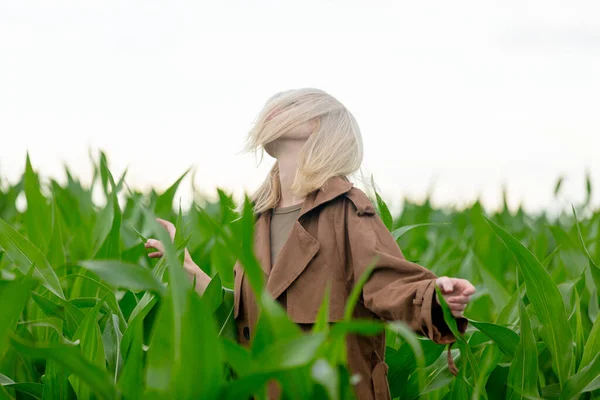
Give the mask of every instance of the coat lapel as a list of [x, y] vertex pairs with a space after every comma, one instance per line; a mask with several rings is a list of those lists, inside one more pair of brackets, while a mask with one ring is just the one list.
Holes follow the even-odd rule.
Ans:
[[288, 238], [276, 259], [269, 274], [266, 288], [269, 293], [276, 299], [289, 287], [304, 270], [315, 256], [320, 249], [320, 245], [317, 239], [312, 236], [302, 225], [303, 217], [311, 211], [341, 195], [348, 192], [353, 186], [348, 180], [340, 177], [335, 177], [328, 180], [323, 187], [309, 194], [305, 199], [302, 206], [298, 220], [294, 224]]
[[261, 214], [255, 225], [254, 232], [254, 249], [256, 257], [265, 275], [265, 279], [269, 274], [271, 269], [271, 253], [270, 230], [272, 211], [268, 211]]
[[320, 247], [319, 242], [304, 229], [299, 221], [295, 221], [289, 236], [276, 259], [268, 278], [266, 288], [275, 300], [284, 292], [303, 271], [317, 253]]
[[[271, 267], [270, 230], [272, 211], [265, 212], [259, 216], [255, 226], [255, 254], [267, 278], [266, 289], [275, 300], [289, 287], [304, 270], [320, 249], [319, 241], [308, 233], [301, 223], [303, 217], [311, 211], [345, 193], [349, 192], [353, 184], [343, 177], [333, 177], [328, 180], [323, 187], [309, 194], [304, 201], [300, 213], [299, 218], [294, 224], [288, 238], [273, 265]], [[238, 262], [236, 266], [235, 284], [234, 288], [236, 296], [234, 312], [236, 318], [239, 312], [239, 301], [244, 271]]]
[[[260, 215], [255, 224], [254, 239], [254, 249], [255, 255], [265, 275], [265, 281], [271, 268], [270, 249], [270, 224], [272, 212], [268, 211]], [[240, 300], [242, 293], [242, 285], [245, 271], [239, 260], [234, 267], [234, 271], [235, 275], [234, 280], [234, 318], [237, 318], [239, 314]]]
[[234, 267], [234, 318], [237, 318], [239, 314], [240, 304], [241, 292], [242, 282], [244, 270], [241, 266], [239, 260]]

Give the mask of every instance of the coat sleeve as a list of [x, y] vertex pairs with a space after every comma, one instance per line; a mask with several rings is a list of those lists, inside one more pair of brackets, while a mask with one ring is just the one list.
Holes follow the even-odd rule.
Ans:
[[[428, 337], [436, 343], [444, 344], [454, 342], [455, 338], [444, 320], [441, 306], [435, 301], [435, 285], [436, 275], [424, 267], [406, 260], [396, 242], [379, 217], [374, 211], [357, 210], [353, 205], [349, 203], [346, 214], [349, 255], [349, 263], [355, 284], [367, 268], [375, 260], [374, 268], [362, 291], [362, 300], [365, 307], [382, 319], [391, 321], [398, 320], [405, 322], [417, 333]], [[467, 327], [467, 318], [456, 318], [460, 333], [464, 333]]]

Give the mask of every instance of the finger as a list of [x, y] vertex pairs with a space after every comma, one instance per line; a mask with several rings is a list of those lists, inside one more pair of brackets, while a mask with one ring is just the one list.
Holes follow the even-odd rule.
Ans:
[[449, 309], [453, 312], [460, 312], [460, 313], [464, 312], [465, 308], [465, 306], [455, 305], [449, 305]]
[[162, 252], [166, 251], [165, 250], [163, 245], [162, 242], [159, 241], [155, 239], [148, 239], [145, 245], [146, 248], [154, 248]]
[[464, 304], [468, 304], [470, 301], [470, 296], [458, 295], [454, 296], [450, 296], [446, 297], [446, 301], [449, 303]]
[[438, 286], [441, 287], [442, 291], [445, 293], [451, 293], [453, 290], [453, 284], [451, 280], [447, 277], [442, 277], [438, 279]]
[[171, 237], [173, 237], [175, 233], [175, 226], [170, 222], [163, 219], [157, 218], [157, 222], [169, 233]]
[[476, 292], [476, 288], [467, 280], [464, 280], [465, 286], [464, 290], [463, 291], [463, 295], [467, 295], [468, 296], [472, 295]]
[[163, 256], [163, 253], [161, 252], [153, 252], [148, 254], [148, 257], [153, 258], [159, 258]]
[[466, 304], [462, 303], [448, 303], [449, 308], [452, 310], [463, 310], [466, 308]]
[[160, 218], [156, 218], [156, 221], [163, 227], [168, 230], [172, 224], [172, 223], [166, 220]]
[[146, 240], [145, 247], [150, 248], [156, 248], [160, 243], [161, 242], [155, 239], [150, 238]]
[[452, 278], [454, 285], [454, 287], [455, 291], [459, 292], [464, 295], [470, 295], [475, 293], [475, 288], [468, 280], [459, 278]]
[[464, 316], [463, 312], [461, 311], [452, 311], [452, 315], [455, 317], [459, 318]]

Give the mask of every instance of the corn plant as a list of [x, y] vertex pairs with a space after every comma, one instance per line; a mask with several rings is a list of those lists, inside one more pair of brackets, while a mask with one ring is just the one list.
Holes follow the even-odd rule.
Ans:
[[[312, 332], [306, 333], [288, 319], [282, 307], [265, 292], [262, 272], [252, 251], [254, 214], [247, 198], [238, 210], [232, 196], [218, 189], [218, 201], [198, 201], [185, 210], [173, 206], [178, 188], [187, 172], [165, 191], [142, 193], [129, 189], [125, 175], [114, 179], [103, 152], [94, 163], [93, 183], [86, 188], [67, 170], [65, 184], [37, 175], [28, 157], [22, 179], [14, 184], [0, 181], [0, 398], [15, 399], [172, 399], [216, 399], [265, 398], [268, 382], [277, 381], [284, 399], [352, 399], [354, 376], [347, 370], [344, 341], [347, 334], [374, 334], [386, 330], [388, 375], [392, 397], [403, 399], [543, 399], [600, 398], [600, 324], [598, 320], [600, 273], [600, 213], [588, 204], [592, 188], [587, 179], [588, 201], [554, 217], [509, 211], [507, 206], [495, 213], [486, 213], [478, 202], [465, 209], [434, 209], [428, 200], [419, 205], [404, 199], [401, 213], [394, 217], [379, 194], [373, 195], [380, 216], [399, 243], [406, 257], [430, 268], [438, 275], [461, 276], [476, 284], [478, 290], [465, 314], [470, 322], [466, 335], [460, 335], [448, 308], [444, 306], [446, 321], [458, 339], [450, 350], [414, 334], [401, 323], [350, 319], [352, 308], [361, 295], [358, 285], [347, 303], [347, 318], [334, 324], [327, 323], [329, 292], [323, 293], [321, 312]], [[262, 312], [251, 347], [238, 345], [233, 317], [233, 266], [238, 259], [243, 265]], [[183, 249], [187, 247], [194, 261], [213, 279], [203, 296], [196, 295], [182, 268]], [[146, 237], [156, 237], [166, 244], [165, 256], [158, 260], [147, 258]], [[156, 216], [176, 222], [177, 234], [173, 243], [155, 221]], [[96, 191], [104, 195], [102, 205], [94, 201]], [[24, 210], [16, 206], [23, 195], [27, 204]], [[457, 365], [457, 372], [448, 368], [448, 357]]]

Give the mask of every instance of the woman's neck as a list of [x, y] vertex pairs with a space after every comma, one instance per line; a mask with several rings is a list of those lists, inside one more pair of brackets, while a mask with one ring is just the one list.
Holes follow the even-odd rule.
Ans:
[[277, 143], [278, 147], [279, 179], [280, 181], [281, 195], [278, 207], [286, 207], [298, 204], [303, 202], [304, 198], [296, 196], [291, 189], [294, 182], [297, 171], [298, 159], [305, 141], [297, 140], [281, 140]]

